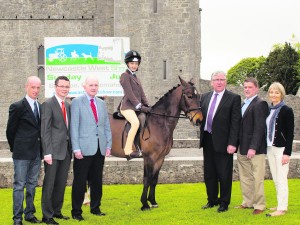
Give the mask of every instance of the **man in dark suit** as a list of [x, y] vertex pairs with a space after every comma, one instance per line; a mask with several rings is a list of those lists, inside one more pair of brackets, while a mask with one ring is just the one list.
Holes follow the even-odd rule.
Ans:
[[109, 119], [105, 103], [104, 101], [96, 97], [100, 83], [96, 77], [87, 77], [83, 85], [85, 93], [72, 101], [71, 110], [72, 118], [70, 128], [72, 144], [72, 148], [75, 157], [73, 167], [74, 178], [72, 188], [72, 218], [79, 221], [84, 220], [81, 207], [83, 203], [87, 180], [89, 181], [91, 201], [90, 204], [90, 211], [93, 215], [100, 216], [106, 215], [100, 210], [100, 206], [102, 195], [102, 183], [103, 169], [106, 152], [110, 151], [112, 143], [112, 138]]
[[[40, 105], [37, 100], [37, 98], [40, 92], [41, 82], [39, 78], [35, 76], [28, 77], [25, 85], [26, 95], [23, 99], [10, 105], [6, 134], [12, 155], [14, 166], [13, 198], [13, 215], [14, 225], [22, 225], [22, 214], [24, 213], [25, 220], [32, 223], [41, 223], [34, 215], [36, 211], [34, 205], [35, 189], [37, 185], [39, 173], [40, 173], [41, 159], [40, 125]], [[23, 211], [24, 191], [25, 186], [26, 188], [26, 207]]]
[[266, 101], [261, 100], [257, 95], [259, 88], [257, 80], [253, 77], [249, 77], [244, 82], [244, 93], [246, 97], [241, 111], [242, 117], [239, 135], [239, 150], [237, 156], [241, 190], [242, 192], [243, 200], [242, 204], [236, 207], [241, 209], [250, 208], [254, 208], [253, 214], [261, 214], [265, 208], [264, 184], [265, 166], [265, 160], [267, 148], [266, 137], [265, 133], [266, 129], [266, 119], [269, 113], [268, 105]]
[[[241, 108], [241, 97], [225, 89], [226, 85], [226, 74], [220, 70], [212, 74], [211, 79], [211, 83], [213, 91], [203, 94], [201, 99], [201, 106], [205, 123], [202, 123], [200, 137], [200, 146], [203, 147], [204, 165], [204, 177], [208, 199], [208, 203], [202, 207], [204, 209], [211, 208], [217, 205], [220, 205], [217, 211], [220, 212], [224, 212], [228, 210], [228, 206], [230, 203], [232, 182], [233, 154], [235, 153], [238, 142], [238, 135], [241, 116], [240, 110]], [[220, 188], [220, 196], [218, 197]]]
[[41, 133], [44, 159], [44, 169], [45, 173], [42, 192], [42, 207], [43, 217], [42, 221], [47, 224], [59, 224], [52, 218], [55, 218], [67, 220], [69, 217], [62, 215], [61, 211], [63, 203], [65, 190], [71, 158], [71, 150], [70, 143], [69, 126], [71, 117], [70, 112], [70, 107], [69, 103], [65, 101], [65, 99], [69, 92], [70, 86], [70, 80], [65, 76], [59, 76], [55, 81], [55, 95], [43, 103], [42, 108]]

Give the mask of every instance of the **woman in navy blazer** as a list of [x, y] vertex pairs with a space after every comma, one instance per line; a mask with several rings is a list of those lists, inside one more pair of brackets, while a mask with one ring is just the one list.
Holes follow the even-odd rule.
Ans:
[[266, 121], [267, 127], [267, 155], [271, 172], [275, 186], [276, 190], [277, 198], [277, 207], [271, 208], [274, 212], [267, 214], [267, 216], [280, 216], [285, 214], [287, 210], [288, 204], [288, 181], [287, 177], [289, 169], [289, 164], [290, 156], [292, 152], [292, 146], [294, 135], [294, 117], [293, 110], [285, 104], [283, 100], [285, 96], [285, 90], [283, 86], [279, 83], [275, 81], [270, 87], [268, 91], [268, 96], [271, 102], [270, 109], [270, 113]]

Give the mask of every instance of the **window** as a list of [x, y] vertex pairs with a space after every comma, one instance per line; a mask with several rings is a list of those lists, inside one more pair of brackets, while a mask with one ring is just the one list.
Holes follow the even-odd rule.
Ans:
[[40, 78], [43, 85], [45, 84], [45, 63], [44, 50], [44, 46], [42, 45], [41, 44], [38, 48], [38, 64], [37, 68], [38, 72], [38, 77]]
[[167, 78], [167, 60], [163, 60], [163, 79], [166, 80]]
[[154, 13], [157, 13], [157, 0], [153, 0], [153, 7]]

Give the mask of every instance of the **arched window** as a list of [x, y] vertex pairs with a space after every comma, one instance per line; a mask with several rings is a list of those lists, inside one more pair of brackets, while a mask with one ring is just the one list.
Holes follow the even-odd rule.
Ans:
[[37, 67], [38, 73], [38, 77], [40, 78], [43, 85], [45, 84], [45, 63], [44, 50], [44, 46], [42, 45], [41, 44], [38, 48], [38, 63]]

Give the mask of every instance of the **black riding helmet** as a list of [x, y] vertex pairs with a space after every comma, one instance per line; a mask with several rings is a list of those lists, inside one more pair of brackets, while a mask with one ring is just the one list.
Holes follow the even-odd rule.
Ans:
[[138, 62], [139, 65], [141, 62], [141, 58], [140, 54], [136, 51], [134, 50], [130, 50], [130, 51], [126, 53], [125, 58], [124, 60], [126, 64], [129, 62]]

